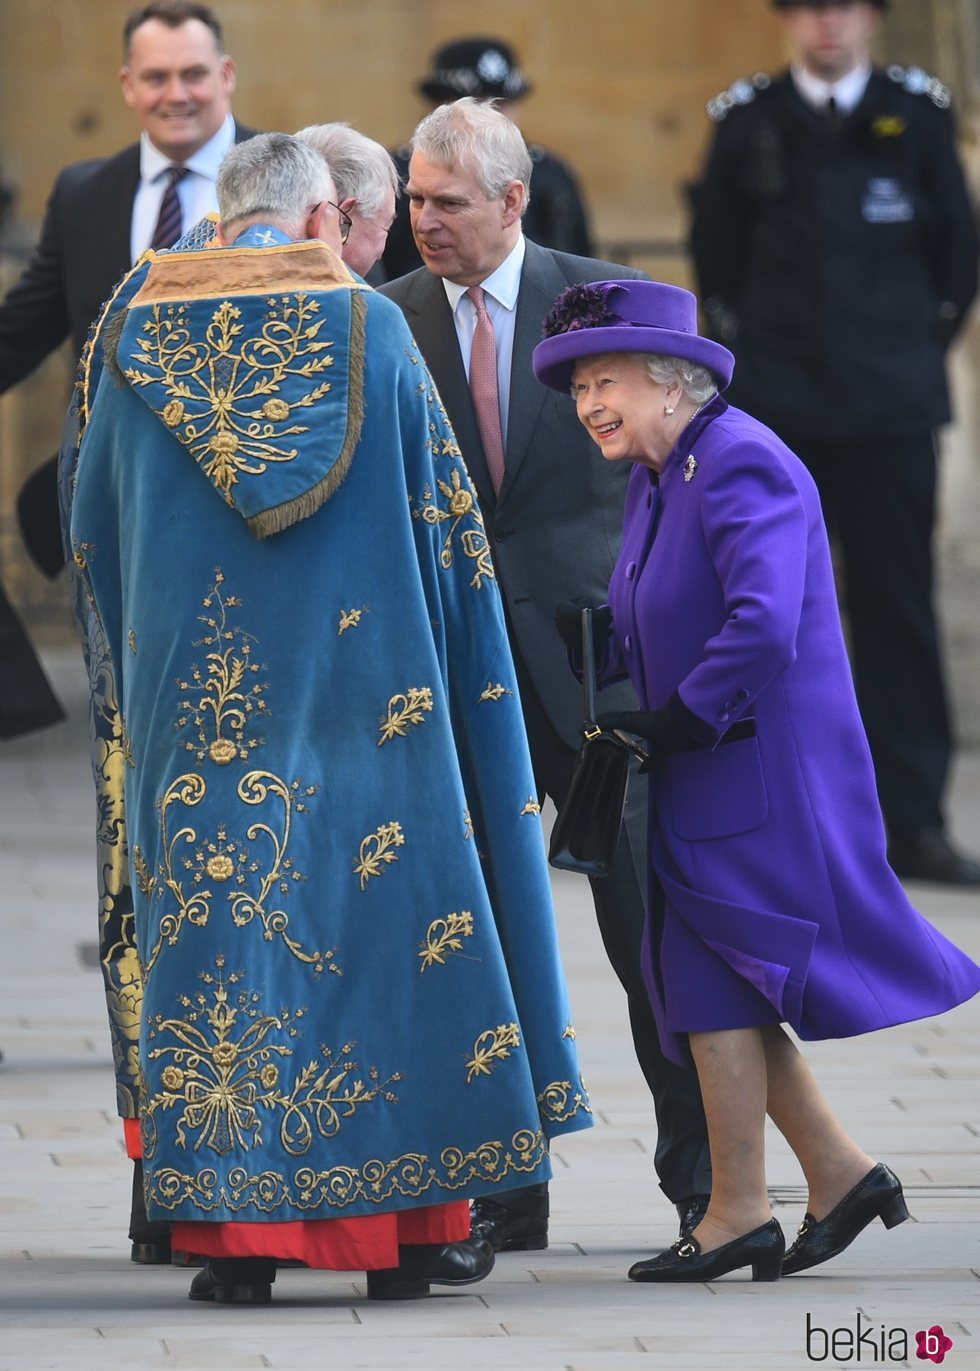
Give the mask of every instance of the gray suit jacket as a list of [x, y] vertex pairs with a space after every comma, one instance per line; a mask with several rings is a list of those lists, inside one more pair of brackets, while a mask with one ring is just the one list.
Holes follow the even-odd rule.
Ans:
[[[608, 279], [639, 278], [644, 274], [626, 267], [542, 248], [528, 240], [518, 300], [511, 379], [505, 479], [496, 495], [488, 473], [452, 316], [442, 281], [424, 268], [380, 288], [402, 309], [439, 390], [478, 493], [511, 628], [512, 644], [555, 728], [571, 747], [579, 745], [583, 713], [581, 688], [569, 671], [566, 652], [554, 626], [554, 607], [561, 600], [581, 595], [603, 604], [620, 541], [625, 490], [631, 465], [606, 463], [578, 420], [572, 399], [542, 386], [533, 375], [530, 356], [541, 335], [541, 326], [556, 297], [570, 284]], [[632, 688], [623, 683], [603, 691], [602, 708], [636, 708]]]

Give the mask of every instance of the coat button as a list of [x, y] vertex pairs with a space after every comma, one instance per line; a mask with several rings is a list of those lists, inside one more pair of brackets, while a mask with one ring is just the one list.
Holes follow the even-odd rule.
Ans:
[[736, 693], [736, 700], [742, 704], [750, 698], [750, 693], [746, 688], [741, 688]]
[[636, 570], [636, 564], [634, 560], [628, 564], [626, 570], [626, 578], [631, 581], [635, 578]]
[[624, 641], [624, 646], [627, 652], [632, 650], [632, 639], [630, 634], [626, 634]]
[[723, 709], [716, 714], [716, 720], [721, 723], [727, 723], [730, 719], [730, 714], [727, 709]]

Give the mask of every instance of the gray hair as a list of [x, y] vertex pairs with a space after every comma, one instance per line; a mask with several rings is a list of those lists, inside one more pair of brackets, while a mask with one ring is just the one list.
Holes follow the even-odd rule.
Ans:
[[338, 202], [350, 197], [357, 200], [360, 212], [367, 218], [373, 218], [380, 214], [385, 205], [389, 190], [397, 197], [400, 186], [397, 167], [385, 147], [342, 122], [307, 126], [294, 135], [296, 139], [311, 147], [325, 159], [332, 175]]
[[719, 391], [715, 375], [706, 367], [675, 356], [640, 354], [645, 362], [651, 379], [665, 387], [677, 380], [687, 398], [697, 405], [704, 404]]
[[298, 231], [311, 207], [334, 197], [333, 181], [326, 163], [313, 149], [288, 134], [265, 132], [232, 147], [222, 161], [217, 180], [217, 195], [220, 219], [224, 225], [262, 215], [279, 224]]
[[487, 199], [500, 199], [510, 181], [517, 180], [525, 186], [524, 210], [529, 202], [532, 162], [524, 139], [517, 126], [496, 108], [496, 102], [465, 97], [450, 104], [440, 106], [418, 124], [411, 141], [411, 149], [440, 166], [451, 167], [470, 164]]

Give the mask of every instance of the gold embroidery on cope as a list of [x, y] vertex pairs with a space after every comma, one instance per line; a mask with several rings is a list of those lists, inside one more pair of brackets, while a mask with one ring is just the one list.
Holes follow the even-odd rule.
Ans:
[[[440, 554], [440, 564], [445, 571], [453, 566], [453, 540], [459, 532], [459, 543], [465, 556], [475, 562], [474, 574], [470, 584], [476, 590], [482, 589], [484, 580], [495, 580], [490, 550], [481, 513], [470, 489], [463, 487], [459, 468], [454, 468], [450, 477], [451, 484], [437, 478], [436, 484], [448, 503], [444, 508], [435, 503], [432, 488], [426, 485], [423, 492], [421, 508], [412, 510], [412, 516], [434, 526], [448, 521], [450, 525], [445, 536]], [[472, 527], [461, 527], [471, 521]]]
[[520, 812], [521, 816], [538, 815], [541, 813], [541, 805], [535, 800], [533, 796], [529, 796]]
[[[243, 973], [223, 974], [224, 958], [218, 957], [217, 974], [203, 973], [202, 978], [209, 991], [179, 998], [186, 1012], [184, 1019], [154, 1015], [148, 1026], [149, 1060], [166, 1060], [160, 1074], [161, 1090], [147, 1101], [145, 1113], [151, 1119], [158, 1110], [181, 1110], [174, 1127], [177, 1145], [224, 1154], [234, 1149], [247, 1150], [262, 1143], [261, 1112], [278, 1118], [280, 1143], [290, 1155], [301, 1156], [311, 1148], [316, 1136], [334, 1138], [345, 1120], [373, 1101], [398, 1102], [391, 1085], [404, 1078], [399, 1071], [382, 1081], [377, 1067], [368, 1068], [366, 1084], [352, 1055], [356, 1043], [348, 1042], [336, 1053], [321, 1045], [321, 1057], [304, 1064], [287, 1087], [286, 1078], [304, 1008], [275, 1015], [261, 1013], [259, 993], [235, 988]], [[155, 1124], [147, 1132], [155, 1138]]]
[[387, 715], [381, 717], [379, 747], [397, 736], [402, 737], [406, 736], [409, 725], [420, 725], [425, 721], [424, 716], [433, 710], [432, 690], [428, 687], [409, 687], [406, 694], [395, 694], [388, 702]]
[[251, 752], [263, 744], [264, 738], [245, 736], [254, 716], [267, 714], [269, 710], [264, 695], [268, 688], [268, 682], [249, 681], [264, 668], [250, 660], [254, 638], [239, 627], [229, 626], [227, 610], [241, 606], [241, 599], [222, 592], [224, 576], [219, 568], [202, 604], [208, 613], [197, 616], [207, 631], [194, 645], [208, 647], [204, 670], [194, 663], [190, 680], [177, 679], [178, 688], [188, 694], [178, 704], [181, 714], [177, 722], [178, 730], [193, 724], [197, 732], [197, 742], [186, 741], [183, 745], [201, 761], [207, 756], [218, 765], [227, 765], [237, 757], [245, 762]]
[[394, 820], [379, 826], [375, 832], [366, 836], [360, 844], [359, 859], [352, 869], [360, 878], [360, 890], [364, 890], [369, 879], [383, 874], [383, 864], [388, 864], [398, 860], [398, 853], [393, 850], [405, 844], [405, 838], [400, 824]]
[[463, 910], [458, 913], [450, 912], [446, 917], [434, 920], [429, 924], [424, 941], [420, 946], [419, 956], [421, 960], [420, 974], [434, 965], [445, 965], [449, 952], [462, 952], [463, 948], [462, 938], [473, 936], [473, 914], [469, 911]]
[[367, 610], [368, 606], [363, 606], [359, 608], [353, 608], [348, 611], [341, 610], [340, 614], [338, 630], [338, 636], [340, 636], [349, 629], [355, 627], [360, 623], [362, 616]]
[[128, 644], [131, 651], [135, 656], [137, 653], [137, 649], [135, 633], [133, 628], [130, 628], [128, 632]]
[[492, 683], [488, 681], [487, 685], [481, 694], [478, 698], [478, 703], [483, 702], [498, 701], [506, 695], [513, 695], [513, 691], [506, 687], [500, 683]]
[[[154, 369], [150, 373], [131, 366], [124, 374], [133, 387], [145, 387], [162, 381], [170, 399], [161, 412], [162, 421], [176, 432], [228, 503], [241, 474], [262, 475], [269, 464], [294, 461], [298, 450], [285, 444], [287, 438], [308, 432], [308, 425], [295, 422], [294, 412], [312, 406], [331, 389], [329, 381], [316, 379], [333, 364], [332, 343], [317, 337], [325, 321], [315, 319], [321, 305], [304, 292], [267, 299], [267, 315], [258, 335], [242, 339], [241, 309], [224, 300], [214, 312], [203, 342], [192, 342], [188, 326], [188, 307], [183, 303], [153, 304], [133, 360]], [[286, 377], [304, 377], [312, 384], [289, 404], [276, 394]]]
[[510, 1048], [520, 1046], [519, 1030], [516, 1021], [481, 1033], [474, 1044], [473, 1055], [467, 1062], [467, 1085], [480, 1075], [490, 1076], [496, 1064], [510, 1057]]
[[580, 1112], [591, 1113], [591, 1108], [585, 1095], [568, 1081], [557, 1081], [549, 1084], [537, 1097], [542, 1118], [551, 1123], [563, 1123], [574, 1117]]
[[280, 1209], [308, 1211], [343, 1209], [357, 1202], [382, 1203], [397, 1195], [416, 1199], [432, 1189], [457, 1190], [476, 1180], [496, 1185], [509, 1180], [513, 1189], [513, 1177], [535, 1171], [547, 1158], [547, 1144], [542, 1130], [526, 1128], [514, 1133], [508, 1147], [501, 1140], [488, 1140], [475, 1148], [445, 1147], [436, 1161], [421, 1153], [407, 1153], [388, 1161], [373, 1158], [361, 1167], [339, 1166], [321, 1171], [304, 1165], [289, 1178], [271, 1169], [252, 1176], [241, 1166], [229, 1171], [227, 1186], [219, 1185], [216, 1172], [208, 1166], [195, 1173], [184, 1173], [172, 1168], [157, 1169], [149, 1179], [149, 1196], [158, 1207], [173, 1210], [188, 1202], [204, 1214], [220, 1208], [236, 1212], [247, 1210], [271, 1213]]
[[464, 811], [464, 841], [470, 839], [474, 834], [474, 827], [469, 808]]

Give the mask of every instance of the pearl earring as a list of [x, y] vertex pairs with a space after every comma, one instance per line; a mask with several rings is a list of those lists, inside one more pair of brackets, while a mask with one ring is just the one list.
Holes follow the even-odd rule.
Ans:
[[664, 412], [666, 416], [672, 416], [675, 411], [674, 407], [668, 405], [664, 405]]

